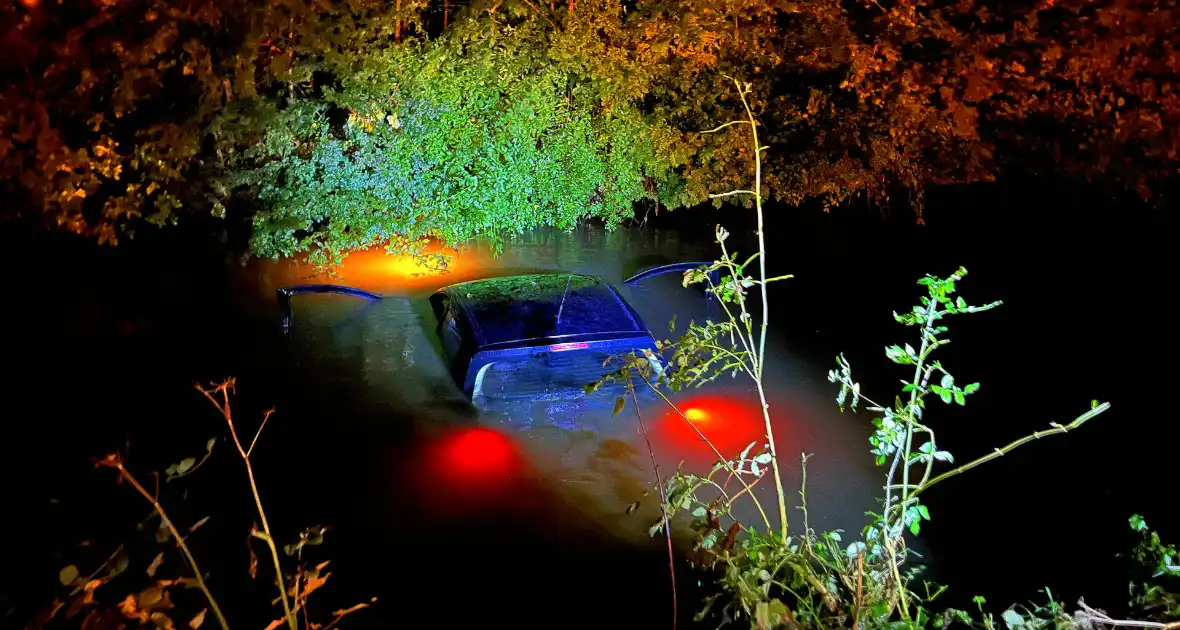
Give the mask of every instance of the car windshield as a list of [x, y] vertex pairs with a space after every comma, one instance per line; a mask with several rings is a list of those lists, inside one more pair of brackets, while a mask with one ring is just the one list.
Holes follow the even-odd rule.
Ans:
[[453, 289], [465, 303], [486, 344], [492, 344], [545, 338], [610, 333], [631, 334], [644, 332], [642, 326], [609, 287], [599, 279], [591, 276], [558, 274], [544, 274], [482, 280], [456, 285]]

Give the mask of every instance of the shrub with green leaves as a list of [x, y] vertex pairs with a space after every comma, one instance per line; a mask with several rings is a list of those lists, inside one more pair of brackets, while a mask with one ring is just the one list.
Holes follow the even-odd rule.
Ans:
[[[651, 196], [644, 183], [653, 177], [665, 180], [672, 166], [655, 151], [661, 127], [648, 125], [633, 106], [603, 107], [595, 92], [580, 88], [569, 71], [551, 64], [543, 53], [549, 32], [537, 21], [497, 28], [473, 20], [456, 26], [448, 39], [384, 49], [323, 90], [322, 98], [292, 98], [285, 108], [247, 113], [268, 118], [264, 138], [235, 157], [225, 187], [254, 191], [263, 204], [255, 216], [254, 253], [278, 257], [309, 250], [319, 262], [337, 261], [348, 251], [387, 243], [393, 251], [419, 253], [427, 238], [455, 245], [478, 235], [490, 236], [498, 247], [501, 237], [543, 224], [571, 230], [581, 218], [596, 217], [611, 226], [632, 215], [632, 202]], [[316, 71], [327, 67], [308, 60]]]
[[[975, 306], [956, 294], [968, 270], [961, 268], [945, 278], [929, 275], [917, 281], [925, 292], [908, 311], [893, 314], [897, 322], [916, 331], [917, 340], [884, 348], [885, 357], [908, 372], [891, 404], [877, 403], [853, 377], [851, 365], [841, 354], [827, 377], [839, 386], [836, 401], [842, 411], [856, 411], [863, 401], [873, 417], [870, 454], [885, 469], [880, 510], [872, 513], [858, 540], [845, 543], [842, 530], [815, 532], [809, 524], [806, 489], [808, 455], [802, 455], [803, 475], [799, 495], [804, 528], [792, 534], [787, 524], [787, 502], [775, 446], [773, 415], [763, 380], [769, 310], [768, 284], [791, 276], [768, 277], [762, 203], [762, 153], [757, 120], [747, 101], [749, 86], [733, 80], [747, 115], [718, 127], [747, 126], [754, 171], [753, 186], [711, 196], [715, 198], [737, 195], [752, 198], [758, 221], [758, 251], [744, 261], [727, 248], [728, 231], [718, 225], [715, 236], [721, 254], [715, 262], [684, 272], [684, 284], [704, 284], [725, 314], [721, 321], [692, 322], [678, 340], [655, 341], [655, 348], [617, 358], [622, 366], [611, 378], [625, 382], [634, 398], [636, 386], [651, 387], [717, 456], [714, 466], [703, 474], [681, 469], [664, 478], [652, 459], [662, 513], [649, 532], [668, 536], [669, 563], [674, 569], [673, 520], [688, 521], [694, 563], [711, 571], [718, 589], [705, 599], [696, 618], [748, 624], [752, 629], [853, 628], [925, 629], [957, 624], [987, 630], [1000, 627], [978, 596], [979, 615], [953, 609], [934, 611], [933, 602], [947, 587], [925, 582], [917, 590], [922, 567], [912, 564], [906, 536], [917, 536], [932, 512], [921, 500], [929, 488], [1004, 455], [1032, 441], [1073, 431], [1111, 407], [1092, 400], [1090, 409], [1068, 424], [1053, 424], [960, 465], [937, 441], [930, 416], [939, 403], [964, 406], [981, 385], [961, 383], [934, 355], [946, 343], [950, 318], [988, 311], [1001, 305], [998, 301]], [[707, 384], [723, 373], [748, 377], [758, 389], [766, 440], [752, 442], [737, 456], [721, 453], [664, 392]], [[999, 616], [1008, 630], [1085, 629], [1121, 626], [1175, 630], [1180, 621], [1117, 620], [1080, 600], [1072, 613], [1045, 588], [1046, 604], [1010, 607]], [[1131, 527], [1145, 534], [1135, 558], [1155, 570], [1150, 579], [1131, 583], [1132, 604], [1148, 616], [1170, 618], [1178, 615], [1176, 595], [1158, 578], [1180, 574], [1176, 548], [1162, 544], [1139, 517], [1131, 518]], [[738, 500], [752, 502], [759, 517], [756, 522], [741, 522], [732, 509]], [[753, 487], [769, 477], [776, 504], [766, 506]], [[749, 291], [760, 292], [760, 318]], [[643, 420], [637, 403], [634, 410], [642, 432]], [[625, 399], [618, 399], [615, 414], [625, 408]]]

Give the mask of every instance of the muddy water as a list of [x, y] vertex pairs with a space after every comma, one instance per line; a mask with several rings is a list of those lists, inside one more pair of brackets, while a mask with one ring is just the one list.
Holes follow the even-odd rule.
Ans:
[[[666, 549], [647, 530], [657, 520], [652, 453], [660, 472], [707, 470], [717, 458], [682, 419], [651, 401], [614, 415], [553, 404], [528, 405], [515, 414], [479, 417], [452, 382], [442, 358], [425, 298], [439, 286], [474, 278], [543, 270], [597, 274], [613, 282], [656, 334], [666, 334], [673, 315], [682, 323], [710, 315], [702, 293], [681, 287], [675, 275], [657, 277], [633, 289], [619, 281], [652, 264], [713, 258], [709, 241], [671, 230], [632, 228], [610, 232], [589, 225], [570, 234], [541, 230], [513, 239], [498, 258], [481, 242], [459, 251], [449, 274], [441, 277], [379, 254], [356, 254], [330, 279], [288, 262], [257, 261], [244, 268], [223, 264], [223, 250], [157, 241], [111, 251], [51, 243], [37, 251], [63, 252], [53, 265], [29, 266], [13, 253], [12, 267], [26, 270], [11, 293], [22, 297], [5, 310], [9, 361], [23, 376], [4, 382], [5, 395], [35, 411], [18, 418], [27, 434], [2, 462], [5, 478], [27, 480], [8, 487], [17, 517], [0, 521], [4, 540], [22, 541], [8, 575], [23, 577], [0, 584], [0, 603], [21, 625], [54, 596], [58, 569], [70, 563], [97, 567], [117, 545], [143, 543], [135, 528], [146, 510], [138, 498], [93, 466], [92, 458], [123, 451], [136, 472], [147, 476], [201, 450], [226, 429], [192, 388], [193, 381], [238, 376], [237, 423], [249, 429], [269, 406], [277, 408], [252, 456], [271, 525], [284, 542], [317, 522], [332, 527], [323, 546], [308, 553], [316, 562], [331, 559], [332, 578], [312, 612], [321, 616], [375, 596], [380, 605], [347, 621], [350, 628], [497, 625], [509, 627], [670, 627], [671, 606]], [[877, 477], [864, 453], [865, 427], [835, 412], [825, 367], [803, 362], [772, 338], [767, 375], [775, 431], [791, 500], [799, 480], [798, 453], [812, 453], [808, 493], [812, 527], [859, 529]], [[184, 523], [212, 517], [191, 543], [235, 627], [266, 627], [270, 586], [248, 577], [245, 538], [257, 516], [233, 449], [220, 449], [199, 473], [163, 488], [170, 515]], [[757, 399], [747, 382], [726, 376], [711, 385], [673, 397], [725, 454], [765, 441]], [[387, 297], [373, 304], [335, 295], [296, 297], [293, 335], [283, 340], [273, 293], [279, 286], [324, 280], [370, 289]], [[702, 588], [680, 553], [677, 564], [681, 628], [688, 627]], [[146, 567], [158, 549], [133, 547], [133, 567]], [[752, 502], [742, 501], [737, 512], [747, 523], [761, 520]], [[770, 484], [764, 480], [754, 490], [772, 516]], [[652, 447], [640, 435], [641, 417]]]
[[[431, 473], [411, 476], [427, 500], [422, 510], [448, 510], [447, 498], [478, 496], [488, 506], [497, 491], [511, 492], [514, 483], [540, 484], [551, 492], [553, 501], [569, 511], [567, 518], [626, 544], [651, 545], [647, 529], [657, 518], [653, 463], [664, 476], [680, 467], [697, 473], [707, 470], [718, 457], [686, 421], [660, 401], [646, 401], [613, 417], [608, 409], [588, 410], [555, 404], [526, 404], [508, 414], [480, 417], [468, 407], [446, 371], [425, 297], [440, 286], [469, 279], [536, 271], [557, 271], [596, 274], [615, 284], [657, 336], [671, 336], [669, 321], [704, 320], [711, 312], [701, 291], [681, 286], [678, 273], [653, 278], [634, 288], [620, 282], [642, 268], [667, 262], [712, 259], [714, 253], [708, 243], [683, 240], [676, 231], [637, 229], [610, 231], [588, 225], [572, 233], [541, 229], [512, 239], [497, 258], [486, 243], [476, 243], [457, 253], [447, 274], [441, 276], [379, 252], [354, 255], [330, 277], [290, 263], [264, 263], [251, 269], [260, 295], [272, 295], [276, 287], [303, 282], [330, 282], [363, 288], [387, 296], [380, 303], [339, 296], [297, 296], [290, 357], [305, 382], [318, 389], [345, 391], [394, 417], [415, 435], [407, 454], [410, 467]], [[802, 362], [776, 343], [771, 343], [767, 382], [777, 447], [784, 456], [784, 478], [793, 505], [800, 480], [799, 456], [811, 453], [808, 496], [812, 527], [859, 530], [878, 480], [865, 453], [865, 427], [835, 410], [825, 368]], [[673, 399], [722, 453], [733, 456], [750, 443], [766, 443], [756, 392], [745, 379], [726, 376], [700, 389], [673, 394]], [[367, 415], [352, 428], [367, 439], [381, 441], [379, 413]], [[774, 492], [768, 477], [754, 489], [773, 520]], [[755, 503], [746, 500], [738, 506], [738, 516], [750, 523], [761, 522]], [[388, 477], [388, 484], [404, 484], [406, 475]], [[801, 514], [791, 509], [793, 526], [801, 526]], [[627, 507], [638, 500], [640, 509], [628, 515]]]

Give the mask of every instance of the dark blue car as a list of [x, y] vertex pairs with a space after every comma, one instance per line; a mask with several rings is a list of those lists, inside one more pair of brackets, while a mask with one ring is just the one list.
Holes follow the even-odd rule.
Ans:
[[587, 385], [618, 369], [609, 358], [655, 348], [655, 340], [636, 312], [611, 285], [594, 276], [574, 274], [538, 274], [486, 279], [456, 284], [440, 289], [429, 299], [438, 322], [438, 332], [455, 381], [478, 406], [490, 400], [568, 398], [582, 395]]

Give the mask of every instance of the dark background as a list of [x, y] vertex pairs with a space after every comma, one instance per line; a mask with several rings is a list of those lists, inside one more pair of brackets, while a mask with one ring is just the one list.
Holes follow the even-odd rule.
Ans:
[[[323, 609], [376, 593], [389, 603], [350, 624], [383, 626], [395, 614], [430, 627], [463, 609], [486, 621], [504, 619], [525, 626], [557, 618], [563, 626], [667, 624], [666, 571], [659, 548], [632, 550], [587, 534], [582, 545], [554, 547], [554, 523], [490, 515], [458, 521], [415, 508], [415, 497], [382, 495], [372, 477], [416, 472], [397, 467], [407, 453], [360, 454], [379, 446], [358, 438], [367, 419], [380, 420], [390, 434], [383, 444], [410, 443], [404, 424], [342, 390], [315, 390], [315, 375], [291, 367], [271, 306], [233, 278], [237, 254], [212, 224], [194, 222], [176, 229], [145, 232], [116, 249], [9, 224], [0, 241], [9, 278], [2, 323], [5, 331], [5, 516], [0, 523], [7, 559], [0, 588], [0, 626], [21, 626], [51, 597], [58, 569], [88, 553], [94, 567], [150, 510], [106, 470], [94, 470], [91, 459], [117, 448], [128, 452], [138, 470], [160, 469], [194, 451], [222, 426], [191, 384], [235, 375], [242, 385], [236, 407], [244, 415], [276, 405], [292, 418], [256, 466], [272, 474], [262, 489], [278, 521], [350, 523], [352, 528], [325, 549], [339, 575]], [[771, 324], [793, 353], [822, 366], [844, 351], [867, 394], [886, 398], [908, 374], [883, 358], [883, 346], [917, 341], [913, 331], [893, 322], [891, 312], [908, 310], [920, 293], [915, 281], [926, 273], [948, 275], [961, 264], [971, 271], [959, 290], [972, 303], [1004, 300], [999, 310], [949, 320], [951, 344], [939, 356], [960, 382], [983, 383], [966, 408], [936, 406], [928, 411], [942, 446], [964, 462], [1035, 430], [1070, 421], [1097, 399], [1114, 407], [1076, 432], [1031, 444], [928, 493], [932, 520], [921, 533], [933, 552], [934, 576], [953, 585], [944, 603], [963, 606], [978, 592], [997, 607], [1034, 598], [1044, 585], [1069, 602], [1081, 595], [1114, 611], [1125, 601], [1125, 573], [1115, 555], [1131, 547], [1126, 517], [1139, 511], [1169, 539], [1179, 538], [1175, 464], [1179, 432], [1165, 402], [1173, 376], [1171, 233], [1168, 212], [1073, 183], [1009, 182], [934, 190], [919, 225], [909, 210], [860, 206], [833, 211], [767, 206], [770, 272], [797, 276], [775, 288]], [[251, 507], [233, 451], [222, 443], [213, 463], [224, 475], [195, 475], [172, 517], [185, 523], [216, 512], [196, 545], [240, 546]], [[705, 208], [652, 218], [659, 225], [711, 239], [712, 225], [722, 222], [749, 253], [753, 213]], [[234, 566], [213, 568], [223, 589], [271, 591]], [[680, 580], [682, 619], [696, 606], [689, 573]], [[545, 514], [545, 488], [527, 488], [519, 499]], [[377, 529], [391, 517], [402, 525], [393, 533]]]

